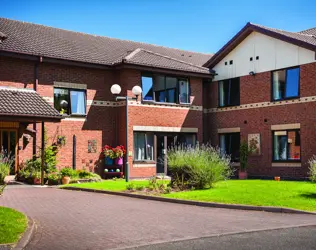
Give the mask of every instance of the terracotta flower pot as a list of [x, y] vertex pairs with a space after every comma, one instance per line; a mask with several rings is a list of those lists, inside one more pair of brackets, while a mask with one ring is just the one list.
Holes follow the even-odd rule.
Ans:
[[66, 176], [65, 176], [63, 177], [62, 178], [62, 183], [63, 185], [68, 184], [69, 184], [70, 180], [70, 177]]
[[275, 176], [274, 179], [276, 181], [280, 181], [280, 177], [279, 176]]
[[239, 171], [238, 175], [239, 173], [239, 179], [242, 180], [249, 178], [248, 177], [248, 175], [246, 171]]
[[34, 182], [34, 185], [40, 185], [41, 183], [41, 178], [34, 178], [33, 182], [34, 180], [33, 184]]

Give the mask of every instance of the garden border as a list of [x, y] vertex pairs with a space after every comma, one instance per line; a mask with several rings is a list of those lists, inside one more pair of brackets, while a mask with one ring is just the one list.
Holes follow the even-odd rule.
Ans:
[[19, 240], [15, 245], [13, 248], [15, 250], [21, 250], [25, 248], [29, 243], [34, 234], [35, 228], [35, 222], [31, 218], [27, 216], [28, 222], [27, 227], [21, 238]]
[[124, 192], [120, 192], [104, 190], [90, 189], [86, 188], [72, 187], [62, 187], [59, 189], [63, 189], [75, 191], [81, 191], [106, 194], [122, 196], [141, 199], [158, 201], [165, 202], [181, 204], [187, 205], [191, 205], [205, 207], [221, 208], [241, 210], [245, 210], [260, 211], [278, 213], [306, 214], [316, 215], [316, 212], [312, 212], [301, 210], [289, 208], [280, 207], [262, 206], [244, 205], [238, 204], [229, 204], [209, 202], [195, 201], [161, 197], [157, 196], [151, 196], [147, 195], [135, 194]]

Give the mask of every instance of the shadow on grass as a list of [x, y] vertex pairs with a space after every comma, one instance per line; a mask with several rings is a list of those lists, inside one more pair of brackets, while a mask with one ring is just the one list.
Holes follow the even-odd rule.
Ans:
[[301, 197], [311, 199], [316, 199], [316, 193], [309, 192], [307, 193], [300, 194]]

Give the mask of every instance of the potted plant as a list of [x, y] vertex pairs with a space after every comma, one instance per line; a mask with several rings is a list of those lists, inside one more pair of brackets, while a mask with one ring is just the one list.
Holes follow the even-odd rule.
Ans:
[[57, 138], [57, 144], [61, 146], [64, 146], [66, 143], [66, 136], [61, 136], [60, 134]]
[[123, 156], [125, 155], [126, 151], [123, 145], [120, 145], [113, 149], [115, 157], [115, 164], [118, 165], [123, 165]]
[[41, 183], [41, 173], [39, 172], [35, 172], [33, 173], [32, 174], [33, 180], [33, 184], [36, 185], [40, 185]]
[[257, 149], [257, 148], [256, 144], [252, 143], [250, 143], [250, 147], [248, 147], [248, 143], [246, 141], [242, 141], [240, 145], [240, 164], [239, 179], [247, 179], [248, 177], [247, 169], [249, 166], [248, 162], [248, 158], [251, 154], [256, 153]]
[[239, 179], [247, 179], [248, 177], [247, 171], [246, 170], [248, 166], [248, 160], [249, 152], [248, 145], [246, 141], [242, 141], [240, 145], [240, 169], [238, 173], [239, 175]]
[[103, 152], [105, 156], [105, 165], [113, 165], [113, 159], [115, 158], [114, 151], [112, 147], [108, 145], [105, 145], [102, 151], [103, 151]]
[[74, 171], [73, 169], [69, 167], [67, 167], [63, 168], [60, 172], [60, 173], [62, 177], [62, 183], [63, 185], [68, 184], [69, 184], [71, 177], [75, 174], [73, 173]]
[[48, 176], [48, 185], [57, 185], [59, 183], [60, 177], [58, 173], [54, 172], [55, 173], [50, 173]]

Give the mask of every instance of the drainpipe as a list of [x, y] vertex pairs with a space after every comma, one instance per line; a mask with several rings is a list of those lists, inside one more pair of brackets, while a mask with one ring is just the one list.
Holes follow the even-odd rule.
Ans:
[[[36, 62], [34, 68], [34, 82], [33, 87], [34, 91], [38, 92], [37, 91], [38, 87], [38, 62]], [[32, 149], [33, 159], [34, 159], [36, 155], [36, 146], [37, 138], [37, 134], [35, 131], [33, 138], [33, 151]], [[36, 131], [37, 126], [35, 121], [33, 124], [33, 130]]]

